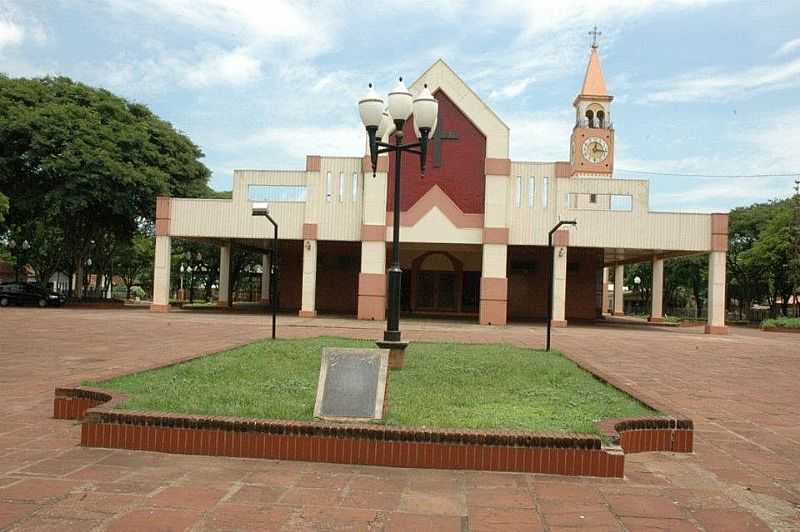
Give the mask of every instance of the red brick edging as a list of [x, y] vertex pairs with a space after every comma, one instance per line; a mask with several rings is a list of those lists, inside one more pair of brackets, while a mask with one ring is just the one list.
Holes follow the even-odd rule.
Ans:
[[58, 419], [82, 419], [81, 444], [85, 446], [191, 454], [423, 468], [462, 469], [608, 477], [624, 477], [624, 452], [662, 451], [691, 452], [693, 440], [691, 419], [651, 418], [608, 420], [599, 426], [617, 445], [603, 447], [601, 439], [593, 435], [425, 429], [399, 427], [255, 419], [129, 411], [114, 408], [126, 395], [116, 392], [77, 386], [55, 389], [54, 417]]
[[791, 333], [800, 333], [800, 328], [780, 327], [775, 327], [771, 328], [762, 328], [761, 330], [764, 332]]

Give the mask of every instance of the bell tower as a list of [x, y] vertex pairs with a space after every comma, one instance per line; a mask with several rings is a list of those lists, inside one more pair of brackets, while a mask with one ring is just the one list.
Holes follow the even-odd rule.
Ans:
[[571, 139], [570, 161], [573, 175], [588, 175], [611, 176], [613, 172], [614, 150], [614, 132], [610, 109], [613, 97], [608, 94], [599, 58], [597, 38], [600, 34], [596, 27], [589, 33], [593, 38], [589, 60], [581, 90], [573, 102], [576, 112], [576, 120]]

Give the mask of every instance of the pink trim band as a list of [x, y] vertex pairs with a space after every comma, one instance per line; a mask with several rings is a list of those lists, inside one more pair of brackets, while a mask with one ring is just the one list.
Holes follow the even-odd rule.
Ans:
[[156, 212], [155, 235], [158, 236], [168, 236], [170, 232], [171, 206], [171, 198], [166, 196], [160, 196], [156, 198]]
[[[377, 164], [376, 173], [387, 173], [388, 171], [389, 162], [388, 157], [384, 156], [378, 156]], [[364, 156], [362, 160], [362, 172], [365, 174], [369, 173], [370, 174], [372, 173], [372, 169], [371, 160], [369, 156]]]
[[510, 159], [506, 159], [486, 158], [485, 163], [485, 174], [488, 175], [509, 176], [511, 173], [511, 163]]
[[368, 241], [386, 241], [386, 227], [383, 225], [376, 225], [362, 224], [361, 231], [361, 241], [367, 242]]
[[553, 245], [557, 247], [569, 247], [569, 231], [561, 229], [555, 232], [553, 236]]
[[321, 169], [321, 156], [317, 155], [308, 155], [306, 158], [306, 172], [319, 172]]
[[304, 223], [302, 233], [304, 240], [317, 240], [318, 228], [318, 224]]
[[508, 244], [509, 238], [509, 228], [493, 228], [487, 227], [483, 229], [483, 244]]
[[[440, 187], [434, 185], [408, 210], [400, 213], [401, 226], [413, 226], [427, 214], [433, 207], [437, 207], [455, 226], [461, 229], [466, 228], [483, 228], [484, 222], [484, 214], [472, 214], [464, 213]], [[393, 226], [393, 212], [389, 211], [386, 216], [386, 226]]]
[[711, 251], [728, 251], [728, 229], [729, 215], [724, 213], [715, 213], [711, 215]]
[[386, 292], [386, 278], [385, 274], [364, 273], [360, 273], [358, 280], [358, 296], [377, 296], [384, 297]]

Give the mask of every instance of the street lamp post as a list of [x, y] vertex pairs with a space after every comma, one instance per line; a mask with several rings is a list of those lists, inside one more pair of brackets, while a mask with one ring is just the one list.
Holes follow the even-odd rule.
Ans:
[[566, 225], [577, 226], [577, 221], [560, 221], [548, 232], [548, 245], [550, 260], [548, 291], [548, 302], [546, 351], [550, 351], [551, 337], [551, 326], [553, 310], [553, 301], [554, 269], [554, 258], [553, 235], [561, 226]]
[[186, 270], [185, 265], [181, 263], [180, 270], [180, 294], [179, 298], [182, 303], [184, 299], [184, 290], [183, 286], [184, 282], [184, 274]]
[[[402, 271], [400, 265], [399, 247], [400, 223], [401, 165], [403, 152], [417, 154], [420, 158], [421, 172], [424, 176], [426, 162], [428, 141], [436, 130], [438, 112], [438, 103], [431, 94], [426, 84], [417, 96], [413, 97], [400, 77], [398, 83], [388, 95], [388, 107], [384, 109], [384, 101], [374, 90], [371, 83], [368, 93], [358, 102], [360, 116], [368, 134], [371, 164], [374, 178], [379, 154], [395, 153], [393, 213], [392, 264], [389, 270], [389, 309], [387, 325], [381, 345], [390, 349], [403, 350], [407, 344], [402, 341], [399, 321]], [[414, 127], [418, 142], [403, 144], [403, 128], [406, 120], [414, 113]], [[394, 144], [383, 142], [383, 137], [394, 135]]]
[[278, 281], [279, 269], [277, 264], [278, 258], [278, 225], [270, 214], [269, 205], [266, 203], [253, 203], [252, 208], [252, 216], [264, 216], [272, 225], [274, 229], [270, 262], [270, 288], [269, 286], [272, 311], [272, 339], [276, 339], [276, 319], [279, 306]]

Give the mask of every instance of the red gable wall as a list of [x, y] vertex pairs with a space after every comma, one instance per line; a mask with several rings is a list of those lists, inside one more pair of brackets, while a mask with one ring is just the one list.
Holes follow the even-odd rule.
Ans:
[[[464, 213], [477, 214], [484, 212], [486, 140], [484, 136], [442, 90], [438, 90], [434, 95], [439, 103], [439, 129], [445, 132], [453, 132], [458, 138], [454, 140], [441, 140], [441, 167], [434, 167], [434, 141], [429, 142], [425, 177], [420, 177], [420, 169], [418, 155], [404, 154], [401, 178], [401, 211], [406, 211], [412, 206], [434, 185], [438, 185], [456, 204]], [[387, 211], [392, 211], [394, 198], [394, 155], [390, 153], [387, 204]], [[416, 140], [412, 118], [404, 125], [404, 142], [412, 142]]]

